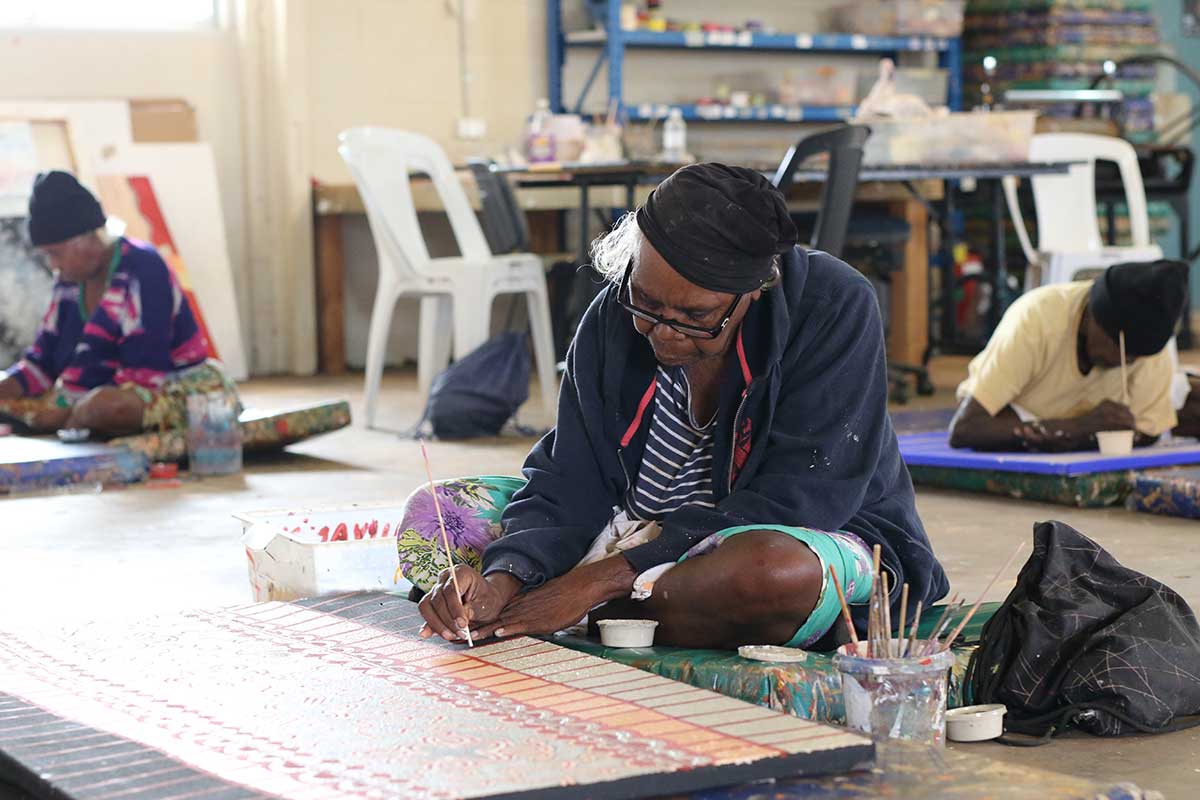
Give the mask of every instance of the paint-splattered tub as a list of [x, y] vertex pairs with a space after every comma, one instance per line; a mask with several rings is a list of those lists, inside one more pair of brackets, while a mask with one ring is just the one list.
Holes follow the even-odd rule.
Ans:
[[285, 600], [359, 590], [409, 592], [410, 584], [396, 573], [398, 561], [395, 537], [404, 510], [399, 505], [359, 505], [252, 511], [234, 515], [243, 525], [242, 543], [247, 557], [249, 577], [254, 601]]

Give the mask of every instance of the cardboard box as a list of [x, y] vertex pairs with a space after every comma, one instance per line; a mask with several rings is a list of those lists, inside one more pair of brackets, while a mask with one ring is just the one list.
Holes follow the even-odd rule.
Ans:
[[133, 99], [129, 101], [131, 125], [133, 141], [141, 143], [166, 142], [194, 142], [198, 140], [195, 110], [193, 106], [183, 99]]

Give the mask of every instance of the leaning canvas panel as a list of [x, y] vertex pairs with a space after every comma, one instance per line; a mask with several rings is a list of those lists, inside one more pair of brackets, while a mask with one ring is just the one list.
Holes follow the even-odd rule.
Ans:
[[221, 199], [211, 147], [202, 143], [134, 144], [116, 147], [97, 166], [100, 176], [141, 177], [148, 178], [180, 256], [187, 269], [189, 281], [207, 321], [212, 340], [230, 375], [241, 381], [249, 375], [224, 224]]
[[21, 357], [24, 350], [33, 343], [38, 325], [50, 302], [54, 280], [44, 259], [29, 243], [26, 217], [2, 217], [0, 221], [0, 370], [6, 369]]
[[115, 216], [125, 223], [125, 235], [152, 244], [180, 282], [187, 302], [207, 344], [209, 358], [221, 358], [206, 320], [206, 316], [195, 294], [193, 282], [187, 265], [183, 260], [170, 230], [164, 218], [154, 190], [148, 178], [141, 176], [118, 176], [104, 175], [97, 179], [98, 194], [110, 219]]
[[91, 186], [96, 174], [95, 169], [103, 155], [133, 141], [128, 102], [121, 100], [0, 100], [0, 120], [34, 122], [40, 169], [69, 169], [73, 163], [75, 173], [82, 183]]
[[138, 622], [87, 626], [67, 635], [34, 626], [0, 631], [0, 777], [38, 796], [87, 800], [153, 797], [206, 796], [304, 798], [397, 797], [411, 798], [636, 798], [794, 775], [842, 773], [871, 760], [873, 744], [855, 733], [783, 714], [524, 636], [469, 649], [416, 636], [420, 620], [414, 605], [395, 596], [376, 593], [192, 612]]

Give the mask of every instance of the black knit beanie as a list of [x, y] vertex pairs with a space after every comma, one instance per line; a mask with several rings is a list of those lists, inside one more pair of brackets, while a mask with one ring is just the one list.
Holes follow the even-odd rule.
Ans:
[[29, 204], [29, 214], [28, 225], [31, 242], [35, 246], [54, 244], [105, 226], [106, 217], [97, 199], [70, 174], [62, 171], [50, 171], [36, 176]]
[[1156, 354], [1164, 348], [1171, 337], [1184, 309], [1189, 267], [1181, 261], [1161, 260], [1147, 263], [1125, 263], [1113, 265], [1095, 280], [1091, 289], [1089, 307], [1092, 315], [1114, 342], [1124, 330], [1127, 355], [1131, 357], [1142, 357]]

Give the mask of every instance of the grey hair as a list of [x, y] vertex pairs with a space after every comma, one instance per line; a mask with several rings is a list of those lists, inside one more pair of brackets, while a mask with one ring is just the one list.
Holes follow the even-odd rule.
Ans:
[[629, 264], [638, 256], [643, 239], [643, 235], [636, 221], [636, 212], [627, 212], [609, 232], [595, 239], [592, 244], [591, 251], [592, 267], [608, 281], [614, 284], [619, 284]]
[[[622, 216], [610, 231], [594, 240], [591, 247], [591, 255], [592, 267], [606, 280], [615, 285], [619, 284], [628, 266], [636, 260], [639, 254], [644, 235], [638, 226], [635, 212], [629, 212]], [[773, 276], [762, 284], [761, 290], [767, 290], [778, 285], [781, 279], [781, 257], [776, 255], [773, 261]]]

